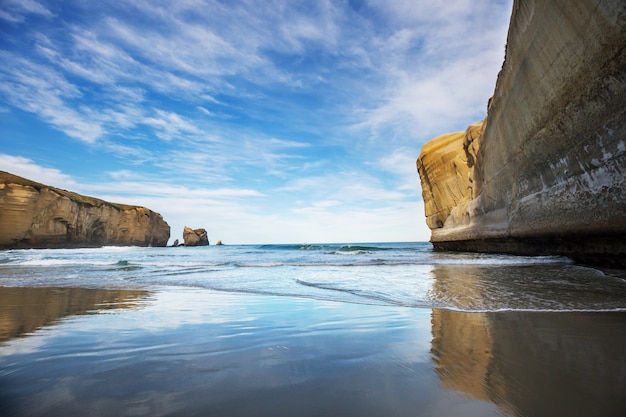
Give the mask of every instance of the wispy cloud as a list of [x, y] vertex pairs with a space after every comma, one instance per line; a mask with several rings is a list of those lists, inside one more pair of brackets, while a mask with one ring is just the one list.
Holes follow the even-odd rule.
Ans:
[[[338, 97], [350, 94], [354, 111], [345, 114], [356, 129], [368, 129], [375, 134], [386, 128], [420, 131], [429, 136], [452, 119], [479, 118], [486, 108], [485, 92], [491, 89], [504, 46], [496, 47], [502, 36], [492, 36], [506, 29], [506, 19], [493, 19], [498, 25], [476, 27], [480, 14], [490, 15], [502, 14], [506, 7], [494, 8], [486, 2], [455, 1], [444, 4], [433, 2], [367, 2], [384, 19], [395, 22], [396, 27], [382, 32], [370, 32], [372, 23], [351, 8], [343, 8], [331, 2], [304, 4], [278, 2], [270, 7], [254, 8], [244, 2], [228, 8], [217, 1], [181, 3], [137, 2], [129, 6], [139, 12], [140, 19], [122, 13], [112, 17], [106, 15], [87, 26], [77, 22], [68, 27], [69, 37], [61, 43], [39, 34], [37, 45], [42, 57], [60, 70], [101, 86], [106, 114], [113, 115], [107, 120], [89, 120], [91, 131], [79, 122], [89, 115], [68, 111], [72, 106], [64, 94], [49, 94], [57, 111], [32, 105], [24, 108], [37, 113], [71, 136], [91, 142], [113, 130], [135, 127], [141, 121], [121, 117], [129, 108], [118, 109], [120, 98], [127, 97], [125, 101], [149, 106], [140, 90], [172, 94], [193, 102], [206, 115], [217, 114], [212, 108], [202, 106], [203, 96], [214, 106], [216, 93], [243, 97], [251, 92], [246, 80], [261, 87], [276, 83], [311, 88], [323, 85]], [[162, 138], [169, 140], [178, 130], [165, 128], [171, 123], [179, 126], [186, 114], [177, 115], [177, 120], [154, 117], [159, 109], [145, 111], [144, 120]], [[39, 95], [43, 88], [24, 81], [21, 89]], [[354, 71], [370, 72], [362, 84], [355, 84]], [[312, 51], [322, 59], [318, 62], [309, 62], [307, 56]], [[106, 99], [111, 90], [117, 91], [118, 102]], [[52, 72], [49, 65], [45, 70], [68, 82], [59, 71]], [[192, 121], [188, 120], [184, 129], [188, 134]], [[491, 77], [483, 74], [486, 67], [491, 68]], [[73, 89], [80, 94], [82, 86], [74, 84]], [[291, 67], [284, 66], [283, 59], [291, 60]], [[53, 88], [61, 80], [48, 80]]]
[[[151, 204], [176, 220], [211, 218], [228, 225], [228, 234], [243, 236], [241, 230], [270, 233], [258, 224], [279, 223], [291, 241], [300, 235], [295, 228], [312, 232], [314, 222], [326, 237], [333, 234], [319, 221], [356, 230], [358, 221], [391, 225], [391, 221], [373, 217], [393, 214], [395, 206], [406, 228], [410, 212], [419, 210], [419, 182], [414, 163], [421, 145], [433, 136], [460, 129], [484, 116], [504, 54], [504, 40], [511, 0], [392, 1], [370, 0], [359, 2], [269, 0], [261, 6], [250, 0], [192, 0], [188, 1], [146, 0], [69, 3], [62, 8], [55, 2], [2, 0], [0, 55], [0, 118], [25, 125], [34, 120], [47, 128], [68, 136], [57, 145], [74, 158], [99, 162], [89, 166], [89, 175], [78, 172], [80, 164], [58, 157], [56, 174], [34, 166], [49, 163], [51, 156], [36, 156], [39, 148], [51, 149], [40, 132], [32, 133], [27, 160], [14, 160], [15, 170], [64, 180], [61, 171], [92, 179], [73, 181], [78, 191], [99, 193], [131, 203]], [[19, 127], [13, 131], [13, 137], [29, 137]], [[116, 182], [116, 192], [105, 189], [112, 180]], [[12, 153], [20, 155], [18, 146], [12, 146]], [[419, 213], [412, 220], [420, 224]]]
[[203, 132], [191, 122], [178, 114], [158, 109], [155, 109], [155, 114], [153, 116], [145, 118], [142, 122], [154, 129], [159, 137], [166, 140], [170, 140], [177, 137], [192, 135], [198, 135]]
[[[45, 183], [69, 189], [114, 202], [143, 205], [161, 213], [172, 228], [172, 239], [181, 237], [184, 225], [209, 228], [212, 239], [224, 239], [230, 243], [244, 242], [257, 243], [277, 241], [290, 242], [324, 242], [341, 241], [350, 236], [357, 241], [393, 239], [398, 240], [406, 239], [407, 227], [416, 239], [427, 240], [427, 234], [414, 219], [423, 215], [423, 207], [416, 202], [397, 199], [401, 196], [373, 187], [347, 183], [337, 189], [334, 197], [350, 195], [345, 198], [312, 199], [305, 201], [268, 200], [277, 198], [250, 188], [224, 188], [190, 187], [153, 178], [146, 178], [143, 174], [129, 170], [110, 172], [108, 176], [116, 182], [113, 190], [109, 181], [98, 183], [81, 183], [58, 170], [39, 166], [28, 159], [0, 154], [0, 164], [11, 172]], [[329, 179], [312, 179], [299, 181], [300, 186], [313, 186], [317, 180]], [[373, 207], [366, 201], [368, 197], [372, 201], [379, 199], [382, 204]], [[352, 199], [364, 200], [359, 205], [347, 204]], [[321, 183], [317, 183], [316, 193], [322, 189]]]
[[356, 128], [369, 130], [376, 136], [383, 135], [381, 131], [393, 129], [401, 136], [431, 137], [466, 122], [470, 118], [481, 119], [486, 113], [487, 101], [495, 86], [495, 79], [502, 62], [504, 50], [503, 38], [506, 33], [510, 8], [503, 4], [498, 7], [487, 1], [472, 2], [461, 0], [442, 3], [434, 1], [408, 2], [385, 2], [373, 0], [368, 4], [396, 23], [396, 29], [380, 36], [375, 44], [381, 75], [377, 100], [360, 108], [357, 117]]
[[39, 2], [32, 0], [3, 0], [0, 4], [0, 19], [13, 23], [22, 23], [25, 19], [25, 15], [32, 14], [47, 17], [52, 17], [53, 15], [51, 11]]
[[386, 187], [377, 177], [360, 172], [354, 171], [352, 172], [338, 172], [321, 176], [305, 177], [300, 177], [288, 182], [283, 186], [275, 190], [277, 192], [294, 194], [307, 197], [302, 204], [311, 204], [311, 201], [333, 201], [352, 206], [358, 205], [365, 207], [383, 206], [414, 197], [413, 193], [410, 194]]

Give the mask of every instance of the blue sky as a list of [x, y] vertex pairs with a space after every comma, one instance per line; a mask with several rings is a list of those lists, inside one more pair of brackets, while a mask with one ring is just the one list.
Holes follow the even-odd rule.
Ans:
[[47, 184], [116, 202], [142, 205], [161, 213], [172, 228], [170, 239], [181, 238], [184, 225], [207, 228], [212, 243], [219, 239], [227, 243], [280, 243], [416, 241], [429, 240], [415, 161], [423, 144], [437, 135], [460, 130], [484, 117], [503, 59], [512, 0], [416, 0], [310, 1], [128, 0], [74, 1], [0, 0], [0, 169]]

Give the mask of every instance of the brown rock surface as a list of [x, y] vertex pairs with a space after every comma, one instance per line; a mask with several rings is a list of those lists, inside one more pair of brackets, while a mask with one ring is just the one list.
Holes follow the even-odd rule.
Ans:
[[431, 241], [437, 249], [467, 250], [529, 254], [564, 254], [582, 261], [626, 266], [626, 86], [626, 3], [621, 0], [602, 1], [584, 0], [578, 1], [556, 0], [548, 2], [527, 0], [514, 2], [504, 62], [482, 131], [478, 136], [450, 139], [445, 135], [424, 146], [417, 163], [421, 179], [428, 226], [432, 229]]
[[196, 229], [192, 229], [189, 227], [185, 226], [183, 232], [184, 246], [205, 246], [209, 245], [208, 235], [206, 230], [202, 228]]
[[[417, 161], [417, 171], [425, 173], [421, 177], [428, 226], [432, 229], [441, 228], [449, 218], [456, 218], [452, 214], [453, 210], [459, 211], [458, 207], [464, 207], [470, 200], [472, 188], [470, 180], [470, 166], [467, 155], [459, 151], [465, 142], [480, 135], [483, 123], [477, 123], [472, 125], [464, 132], [449, 133], [436, 138], [425, 144]], [[436, 178], [436, 182], [430, 181]]]
[[169, 238], [170, 228], [159, 214], [143, 207], [111, 203], [34, 182], [21, 177], [0, 171], [0, 248], [42, 248], [95, 247], [109, 245], [165, 246]]

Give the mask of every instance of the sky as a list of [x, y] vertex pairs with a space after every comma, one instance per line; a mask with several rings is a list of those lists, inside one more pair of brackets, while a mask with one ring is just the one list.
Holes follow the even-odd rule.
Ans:
[[427, 241], [431, 234], [425, 223], [420, 181], [414, 164], [424, 143], [441, 134], [464, 130], [470, 124], [483, 119], [503, 61], [512, 0], [98, 0], [0, 0], [0, 169], [39, 182], [114, 202], [145, 206], [161, 214], [171, 227], [170, 243], [181, 238], [184, 226], [207, 229], [211, 244], [220, 239], [226, 244]]

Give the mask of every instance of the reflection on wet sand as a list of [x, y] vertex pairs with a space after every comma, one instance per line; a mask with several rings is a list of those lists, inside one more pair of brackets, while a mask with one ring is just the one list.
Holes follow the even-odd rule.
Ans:
[[607, 275], [597, 269], [574, 265], [542, 263], [526, 265], [454, 265], [438, 266], [432, 270], [433, 284], [429, 296], [434, 302], [465, 311], [482, 310], [486, 311], [503, 310], [578, 310], [593, 310], [622, 309], [626, 307], [626, 287], [624, 279]]
[[493, 360], [492, 350], [492, 333], [485, 314], [477, 313], [471, 314], [435, 309], [432, 313], [432, 332], [433, 336], [431, 353], [436, 366], [435, 370], [444, 386], [449, 389], [463, 392], [471, 398], [486, 401], [493, 401], [502, 407], [507, 405], [502, 401], [494, 401], [493, 395], [498, 396], [502, 388], [501, 384], [489, 370]]
[[[468, 397], [493, 402], [507, 415], [531, 417], [564, 415], [571, 416], [626, 416], [626, 400], [623, 395], [626, 381], [626, 312], [545, 312], [511, 311], [473, 313], [434, 309], [432, 313], [432, 354], [436, 371], [444, 387], [465, 393]], [[479, 292], [471, 290], [482, 287], [471, 279], [480, 279], [479, 268], [472, 270], [472, 274], [459, 277], [459, 281], [476, 297]]]
[[142, 290], [118, 290], [79, 288], [51, 287], [0, 287], [0, 342], [22, 335], [30, 333], [41, 327], [52, 324], [65, 316], [87, 314], [96, 310], [115, 309], [122, 308], [126, 309], [139, 307], [141, 299], [145, 298], [150, 293]]

